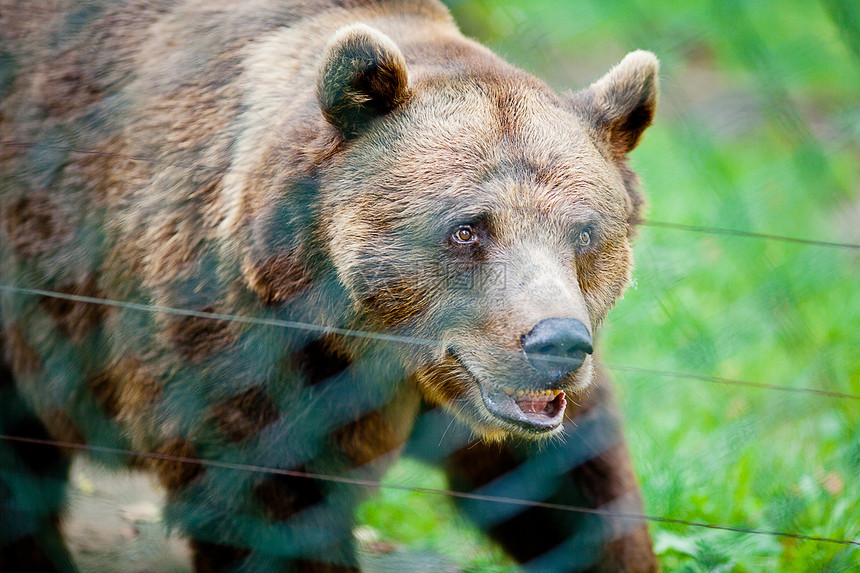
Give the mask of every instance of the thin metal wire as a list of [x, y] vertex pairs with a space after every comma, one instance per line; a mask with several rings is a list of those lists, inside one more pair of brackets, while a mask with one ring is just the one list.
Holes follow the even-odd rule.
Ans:
[[843, 248], [846, 249], [860, 249], [860, 244], [824, 241], [753, 232], [748, 231], [720, 228], [698, 226], [668, 222], [649, 220], [643, 220], [640, 224], [644, 226], [701, 233], [744, 237], [793, 243], [813, 246]]
[[274, 474], [357, 486], [390, 489], [464, 499], [596, 515], [622, 519], [641, 520], [758, 535], [765, 535], [790, 538], [805, 541], [818, 542], [860, 547], [860, 541], [806, 535], [797, 533], [747, 528], [626, 512], [615, 512], [609, 510], [507, 497], [397, 484], [385, 483], [380, 481], [331, 475], [254, 465], [135, 451], [118, 448], [0, 434], [0, 440], [35, 445], [50, 446], [126, 456], [145, 458], [259, 473]]
[[[590, 514], [616, 518], [642, 520], [750, 534], [774, 536], [800, 540], [860, 547], [860, 541], [811, 536], [795, 533], [745, 528], [639, 514], [624, 513], [598, 509], [504, 497], [411, 486], [282, 469], [156, 454], [106, 447], [4, 435], [0, 435], [1, 440], [103, 452], [239, 470], [269, 473], [353, 485], [385, 488], [466, 499]], [[274, 319], [264, 319], [132, 303], [33, 289], [29, 289], [0, 285], [0, 290], [26, 293], [88, 303], [120, 307], [149, 312], [163, 312], [187, 316], [307, 330], [324, 333], [332, 333], [404, 343], [436, 346], [436, 341]], [[860, 244], [824, 241], [730, 229], [698, 226], [668, 222], [645, 220], [639, 223], [644, 226], [691, 232], [778, 241], [813, 246], [860, 250]], [[797, 388], [693, 374], [614, 365], [605, 365], [611, 370], [631, 372], [782, 391], [798, 392], [838, 398], [860, 399], [860, 395], [805, 388]], [[64, 147], [3, 141], [0, 145], [30, 147], [37, 145], [47, 148], [75, 153], [105, 156], [177, 167], [227, 173], [233, 169], [169, 162], [150, 158]], [[253, 176], [270, 178], [270, 174], [234, 171]]]
[[[260, 318], [185, 309], [120, 301], [94, 297], [0, 284], [0, 291], [12, 292], [122, 308], [147, 312], [156, 312], [249, 324], [279, 327], [317, 332], [324, 334], [334, 334], [403, 344], [438, 347], [439, 341], [430, 339], [327, 326], [310, 323], [269, 318]], [[860, 400], [860, 395], [812, 388], [801, 388], [723, 378], [692, 373], [686, 373], [618, 365], [605, 365], [608, 369], [667, 377], [698, 380], [728, 385], [751, 387], [770, 390], [810, 394], [825, 397]], [[572, 360], [567, 358], [560, 357], [547, 357], [548, 361], [563, 363]]]
[[812, 388], [801, 388], [746, 381], [689, 373], [683, 373], [670, 371], [656, 370], [636, 367], [602, 364], [607, 368], [612, 370], [647, 374], [665, 377], [684, 378], [729, 385], [750, 387], [763, 389], [810, 394], [835, 398], [860, 399], [860, 395]]
[[429, 346], [438, 346], [437, 341], [415, 337], [404, 336], [327, 326], [309, 323], [279, 319], [252, 317], [176, 308], [157, 305], [151, 305], [114, 300], [67, 293], [60, 293], [46, 290], [11, 286], [0, 284], [0, 290], [61, 299], [92, 304], [98, 304], [147, 312], [155, 312], [248, 324], [279, 327], [316, 332], [323, 334], [338, 334], [360, 338], [372, 339], [405, 344]]
[[[841, 242], [826, 241], [747, 231], [713, 227], [691, 225], [679, 223], [649, 220], [642, 220], [639, 224], [643, 226], [717, 235], [741, 237], [786, 242], [810, 246], [860, 250], [860, 244]], [[94, 150], [81, 149], [70, 146], [58, 146], [34, 142], [0, 141], [1, 146], [25, 148], [38, 147], [46, 149], [66, 152], [123, 159], [135, 162], [143, 162], [173, 167], [222, 173], [234, 173], [263, 178], [272, 178], [274, 174], [239, 170], [228, 167], [219, 167], [188, 163], [174, 162], [153, 158]]]

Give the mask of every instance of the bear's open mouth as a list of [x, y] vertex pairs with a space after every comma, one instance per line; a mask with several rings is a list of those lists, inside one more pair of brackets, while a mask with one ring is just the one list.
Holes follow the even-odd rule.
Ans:
[[540, 433], [552, 431], [559, 426], [562, 421], [566, 403], [564, 390], [542, 390], [517, 389], [510, 387], [490, 387], [481, 383], [481, 394], [488, 411], [495, 416], [499, 418], [528, 430]]
[[559, 427], [563, 419], [566, 405], [565, 392], [557, 389], [541, 390], [523, 389], [482, 382], [470, 372], [453, 348], [449, 348], [446, 353], [457, 362], [472, 378], [480, 389], [481, 397], [488, 412], [494, 417], [536, 434], [550, 433]]

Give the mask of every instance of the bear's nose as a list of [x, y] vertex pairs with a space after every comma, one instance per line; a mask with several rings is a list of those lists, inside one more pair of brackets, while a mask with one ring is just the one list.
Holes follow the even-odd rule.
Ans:
[[587, 327], [578, 319], [569, 319], [549, 318], [541, 321], [527, 334], [521, 336], [521, 344], [532, 367], [555, 382], [579, 369], [582, 365], [587, 355], [593, 352], [592, 339]]

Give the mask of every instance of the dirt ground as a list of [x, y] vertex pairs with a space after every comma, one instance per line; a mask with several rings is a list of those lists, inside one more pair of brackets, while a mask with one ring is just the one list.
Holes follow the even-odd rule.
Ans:
[[113, 472], [91, 464], [79, 457], [72, 467], [69, 495], [71, 504], [64, 523], [64, 535], [82, 573], [191, 573], [190, 555], [186, 542], [177, 535], [169, 535], [161, 517], [164, 493], [156, 488], [148, 475], [137, 472]]

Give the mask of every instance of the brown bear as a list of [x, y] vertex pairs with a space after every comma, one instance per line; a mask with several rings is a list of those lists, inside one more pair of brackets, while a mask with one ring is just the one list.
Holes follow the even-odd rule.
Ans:
[[630, 279], [632, 239], [643, 201], [626, 159], [655, 114], [658, 63], [649, 52], [634, 52], [589, 88], [563, 97], [461, 34], [437, 0], [210, 0], [34, 1], [2, 0], [0, 4], [0, 325], [0, 571], [73, 571], [57, 530], [70, 454], [81, 450], [106, 463], [151, 469], [169, 493], [165, 517], [190, 538], [196, 571], [357, 571], [351, 510], [401, 451], [446, 466], [464, 511], [529, 569], [540, 570], [656, 571], [646, 523], [623, 516], [642, 513], [640, 496], [606, 381], [596, 371], [593, 342], [596, 331]]

